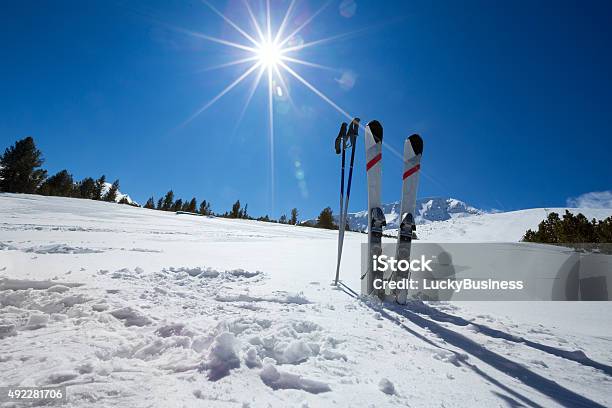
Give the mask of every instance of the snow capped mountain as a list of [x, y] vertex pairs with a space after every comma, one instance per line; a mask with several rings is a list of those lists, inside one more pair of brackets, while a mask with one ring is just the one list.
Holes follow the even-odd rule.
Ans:
[[[441, 221], [475, 215], [485, 214], [484, 211], [471, 206], [460, 200], [452, 198], [432, 197], [418, 199], [416, 204], [417, 212], [416, 220], [417, 224], [426, 224], [435, 221]], [[400, 220], [400, 202], [399, 201], [383, 205], [382, 209], [386, 217], [387, 224], [386, 229], [398, 229]], [[351, 230], [362, 231], [367, 230], [367, 210], [348, 214], [348, 222]], [[336, 223], [339, 219], [336, 215]]]

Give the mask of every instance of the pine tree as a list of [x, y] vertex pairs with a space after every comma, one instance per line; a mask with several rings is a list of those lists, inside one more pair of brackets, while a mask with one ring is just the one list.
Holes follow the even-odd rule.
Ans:
[[287, 224], [288, 220], [287, 222], [287, 217], [284, 213], [279, 219], [279, 223], [283, 224]]
[[241, 205], [239, 200], [238, 200], [232, 205], [232, 209], [229, 215], [229, 218], [240, 218], [240, 217], [242, 214], [241, 209]]
[[131, 204], [127, 198], [127, 196], [123, 196], [118, 202], [120, 204], [122, 204], [131, 205]]
[[193, 213], [196, 213], [197, 209], [197, 201], [195, 197], [191, 199], [189, 203], [187, 203], [187, 207], [186, 211]]
[[248, 219], [249, 219], [249, 216], [247, 212], [248, 204], [249, 203], [246, 203], [241, 218]]
[[291, 211], [291, 214], [289, 223], [292, 225], [297, 225], [298, 221], [298, 212], [297, 208], [293, 208]]
[[210, 205], [206, 200], [202, 200], [201, 204], [200, 202], [199, 213], [202, 215], [209, 215], [211, 214]]
[[177, 211], [182, 211], [183, 200], [181, 199], [177, 199], [171, 209], [171, 210], [176, 212]]
[[156, 209], [158, 210], [162, 210], [163, 208], [163, 198], [160, 198], [157, 202]]
[[77, 191], [76, 196], [87, 199], [94, 199], [94, 194], [96, 187], [96, 183], [91, 177], [87, 177], [77, 184], [76, 189]]
[[95, 185], [95, 186], [92, 197], [95, 200], [101, 200], [103, 197], [103, 193], [105, 186], [106, 182], [106, 178], [104, 174], [98, 179], [96, 180]]
[[330, 207], [326, 207], [326, 208], [322, 210], [317, 220], [316, 227], [319, 228], [332, 229], [336, 229], [337, 227], [334, 223], [332, 210]]
[[74, 187], [73, 176], [66, 170], [62, 170], [46, 180], [39, 188], [37, 192], [40, 194], [50, 196], [56, 196], [69, 197], [72, 195]]
[[0, 192], [25, 193], [35, 193], [46, 177], [46, 171], [39, 168], [44, 161], [41, 153], [36, 147], [32, 137], [28, 137], [18, 141], [12, 146], [6, 149], [4, 153], [0, 158]]
[[102, 200], [109, 202], [116, 202], [118, 192], [119, 188], [119, 180], [115, 180], [104, 196]]
[[155, 201], [153, 196], [151, 196], [147, 201], [144, 206], [144, 208], [151, 209], [155, 209]]
[[[598, 222], [595, 228], [595, 230], [597, 237], [597, 242], [604, 243], [612, 243], [612, 216]], [[595, 220], [592, 221], [595, 222]]]
[[165, 211], [171, 211], [173, 206], [174, 200], [174, 194], [172, 190], [171, 190], [166, 193], [162, 203], [161, 209]]

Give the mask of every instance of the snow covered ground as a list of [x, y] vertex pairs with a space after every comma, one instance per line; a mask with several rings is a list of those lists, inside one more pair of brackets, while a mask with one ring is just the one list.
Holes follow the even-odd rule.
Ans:
[[[70, 407], [184, 407], [253, 407], [400, 406], [425, 407], [612, 406], [612, 303], [511, 302], [415, 303], [405, 307], [383, 305], [354, 296], [359, 287], [360, 245], [366, 235], [347, 233], [341, 275], [347, 284], [337, 289], [329, 285], [334, 272], [337, 232], [285, 225], [181, 215], [94, 201], [0, 193], [0, 385], [67, 385]], [[545, 210], [527, 210], [511, 213], [481, 215], [420, 226], [421, 239], [461, 241], [516, 241], [546, 215]], [[590, 210], [586, 216], [610, 216], [609, 210]]]

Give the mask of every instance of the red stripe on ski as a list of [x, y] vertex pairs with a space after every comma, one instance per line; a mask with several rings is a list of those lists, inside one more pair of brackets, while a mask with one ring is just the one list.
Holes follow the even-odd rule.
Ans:
[[382, 153], [378, 153], [375, 157], [368, 162], [366, 166], [366, 170], [368, 171], [376, 164], [380, 161], [382, 157]]
[[420, 164], [418, 164], [413, 167], [407, 170], [403, 175], [403, 179], [405, 179], [415, 173], [420, 169]]

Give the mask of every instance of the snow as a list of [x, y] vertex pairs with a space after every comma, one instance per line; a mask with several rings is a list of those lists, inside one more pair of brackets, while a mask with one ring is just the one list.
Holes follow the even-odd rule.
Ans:
[[[360, 251], [365, 235], [347, 232], [341, 274], [345, 285], [330, 287], [335, 265], [337, 231], [239, 220], [180, 216], [170, 213], [96, 201], [28, 195], [0, 194], [0, 359], [1, 385], [66, 385], [69, 407], [290, 406], [462, 407], [543, 406], [612, 406], [612, 305], [608, 302], [454, 302], [414, 303], [404, 308], [354, 296], [359, 285]], [[474, 215], [421, 225], [417, 232], [424, 241], [518, 241], [527, 228], [535, 228], [551, 209], [535, 209], [507, 213]], [[590, 218], [610, 216], [612, 211], [578, 209]]]
[[602, 219], [612, 216], [612, 209], [570, 208], [538, 208], [524, 210], [490, 214], [480, 214], [458, 219], [454, 218], [449, 220], [421, 225], [417, 229], [418, 238], [422, 240], [436, 242], [516, 242], [520, 240], [528, 229], [537, 229], [539, 223], [548, 216], [551, 212], [555, 212], [562, 216], [567, 210], [574, 214], [582, 213], [589, 219]]
[[390, 380], [386, 378], [382, 378], [379, 383], [379, 390], [386, 394], [391, 395], [395, 394], [395, 388], [393, 384]]
[[295, 374], [288, 373], [283, 371], [279, 371], [274, 365], [266, 365], [261, 371], [260, 376], [263, 382], [274, 390], [285, 389], [289, 389], [302, 390], [313, 394], [317, 394], [332, 391], [329, 385], [323, 382], [307, 379]]

